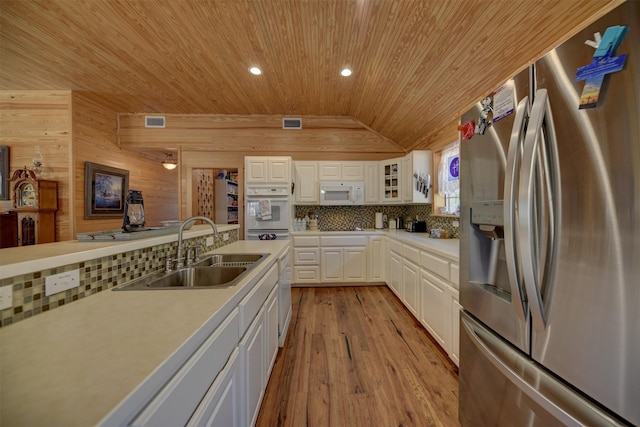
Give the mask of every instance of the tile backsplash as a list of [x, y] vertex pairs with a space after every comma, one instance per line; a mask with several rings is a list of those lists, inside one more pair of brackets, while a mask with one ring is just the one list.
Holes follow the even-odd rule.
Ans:
[[[175, 255], [177, 251], [177, 241], [86, 261], [12, 277], [0, 280], [0, 286], [13, 286], [13, 307], [0, 311], [0, 327], [6, 326], [103, 291], [107, 290], [158, 270], [164, 270], [167, 254]], [[72, 289], [45, 297], [45, 278], [51, 275], [76, 270], [80, 271], [80, 285]], [[190, 245], [200, 244], [205, 247], [204, 252], [210, 251], [238, 240], [238, 230], [234, 229], [224, 232], [229, 235], [228, 241], [223, 241], [222, 234], [214, 238], [213, 246], [205, 246], [206, 235], [190, 239], [185, 239], [183, 243]]]
[[[295, 218], [308, 217], [310, 212], [318, 216], [318, 228], [322, 231], [338, 231], [353, 230], [357, 227], [365, 229], [375, 228], [375, 212], [381, 212], [389, 218], [404, 217], [409, 217], [426, 221], [428, 230], [435, 228], [442, 228], [448, 231], [450, 238], [459, 238], [459, 227], [454, 227], [453, 222], [460, 219], [449, 217], [431, 216], [431, 205], [374, 205], [352, 206], [317, 206], [295, 205]], [[388, 227], [387, 221], [383, 226]]]

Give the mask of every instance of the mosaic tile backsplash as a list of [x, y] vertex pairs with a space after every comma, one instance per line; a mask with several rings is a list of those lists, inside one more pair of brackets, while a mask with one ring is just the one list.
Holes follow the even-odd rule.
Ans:
[[[381, 212], [389, 218], [408, 217], [426, 221], [428, 230], [435, 228], [441, 228], [447, 230], [450, 238], [459, 238], [459, 227], [454, 227], [452, 222], [460, 220], [457, 218], [449, 217], [431, 216], [431, 205], [374, 205], [352, 206], [305, 206], [299, 205], [295, 206], [295, 218], [308, 217], [310, 212], [318, 216], [318, 228], [322, 231], [348, 231], [353, 230], [357, 227], [365, 229], [375, 228], [375, 212]], [[384, 227], [388, 228], [388, 223], [384, 222]]]
[[[82, 262], [8, 278], [0, 280], [0, 286], [13, 286], [13, 307], [0, 311], [0, 328], [92, 295], [112, 288], [156, 271], [164, 270], [167, 253], [174, 257], [177, 250], [177, 242], [165, 244], [127, 252]], [[80, 285], [75, 288], [45, 297], [45, 278], [51, 275], [75, 270], [80, 269]], [[205, 242], [207, 236], [185, 239], [183, 243], [189, 246], [199, 244], [206, 248], [202, 252], [207, 252], [234, 242], [238, 240], [238, 230], [234, 229], [224, 232], [229, 235], [228, 241], [223, 241], [222, 233], [214, 239], [213, 246], [206, 246]]]

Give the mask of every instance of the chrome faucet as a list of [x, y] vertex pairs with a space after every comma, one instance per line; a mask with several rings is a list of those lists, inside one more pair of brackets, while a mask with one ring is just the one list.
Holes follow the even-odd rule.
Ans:
[[212, 228], [215, 236], [217, 237], [218, 235], [217, 227], [213, 221], [206, 217], [200, 216], [195, 216], [197, 217], [192, 217], [184, 221], [181, 225], [179, 231], [178, 239], [177, 260], [177, 268], [181, 268], [184, 267], [183, 247], [182, 243], [183, 237], [183, 232], [186, 225], [197, 220], [201, 220], [207, 222]]

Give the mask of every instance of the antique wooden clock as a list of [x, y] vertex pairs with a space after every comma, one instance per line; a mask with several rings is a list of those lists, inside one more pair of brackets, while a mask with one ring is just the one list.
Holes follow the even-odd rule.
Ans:
[[37, 179], [35, 173], [25, 168], [15, 172], [12, 177], [13, 185], [13, 206], [18, 215], [18, 231], [19, 245], [24, 246], [43, 243], [55, 242], [55, 216], [57, 209], [57, 182], [55, 181]]

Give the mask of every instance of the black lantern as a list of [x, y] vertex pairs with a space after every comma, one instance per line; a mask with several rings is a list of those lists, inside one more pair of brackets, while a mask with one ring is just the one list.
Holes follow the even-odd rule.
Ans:
[[126, 200], [122, 227], [125, 232], [137, 231], [144, 228], [145, 224], [144, 211], [144, 204], [141, 191], [135, 190], [129, 190], [127, 196]]

